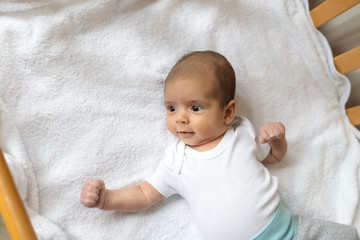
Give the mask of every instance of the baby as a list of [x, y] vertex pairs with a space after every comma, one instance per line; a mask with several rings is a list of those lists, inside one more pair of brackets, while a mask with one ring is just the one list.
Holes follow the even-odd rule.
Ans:
[[[141, 211], [174, 194], [180, 194], [187, 202], [194, 221], [206, 239], [311, 239], [311, 234], [317, 234], [317, 239], [321, 239], [318, 232], [325, 232], [324, 239], [357, 239], [356, 229], [348, 226], [320, 221], [311, 222], [292, 215], [282, 202], [277, 191], [278, 185], [277, 178], [272, 176], [263, 164], [273, 164], [283, 160], [287, 150], [284, 125], [278, 122], [267, 123], [260, 128], [260, 135], [258, 141], [252, 125], [247, 119], [235, 117], [235, 73], [230, 63], [221, 54], [210, 51], [190, 53], [177, 62], [168, 75], [165, 82], [164, 95], [167, 128], [178, 140], [167, 149], [164, 157], [154, 174], [140, 184], [128, 186], [115, 190], [106, 189], [103, 180], [90, 179], [82, 186], [81, 203], [87, 207], [95, 207], [104, 210], [117, 210], [129, 212]], [[326, 233], [328, 225], [334, 231]], [[317, 224], [322, 227], [316, 228]], [[299, 223], [303, 223], [299, 228]]]

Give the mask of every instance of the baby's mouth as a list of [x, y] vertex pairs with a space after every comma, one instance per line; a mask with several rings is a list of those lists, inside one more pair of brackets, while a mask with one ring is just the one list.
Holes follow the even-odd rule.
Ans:
[[194, 134], [194, 132], [181, 131], [177, 132], [184, 138], [189, 138], [193, 136]]

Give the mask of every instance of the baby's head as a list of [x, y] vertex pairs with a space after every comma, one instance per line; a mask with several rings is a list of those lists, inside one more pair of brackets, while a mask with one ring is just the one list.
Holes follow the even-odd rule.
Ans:
[[236, 82], [235, 73], [229, 61], [222, 55], [213, 51], [196, 51], [184, 56], [176, 63], [167, 76], [165, 84], [165, 89], [168, 82], [186, 78], [190, 78], [196, 81], [203, 81], [204, 84], [211, 84], [213, 87], [212, 91], [213, 97], [217, 99], [222, 106], [224, 106], [232, 100], [234, 99]]
[[201, 151], [208, 150], [216, 146], [221, 139], [227, 129], [227, 125], [231, 123], [234, 118], [235, 110], [235, 103], [234, 99], [235, 89], [235, 73], [230, 63], [221, 54], [210, 51], [193, 52], [183, 57], [177, 62], [168, 75], [165, 82], [164, 95], [165, 104], [167, 111], [167, 126], [171, 133], [193, 148]]

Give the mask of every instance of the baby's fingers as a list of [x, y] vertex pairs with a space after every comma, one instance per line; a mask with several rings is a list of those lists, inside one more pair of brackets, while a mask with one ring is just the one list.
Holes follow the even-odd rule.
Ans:
[[96, 204], [99, 198], [99, 196], [98, 195], [91, 192], [82, 192], [81, 195], [80, 201], [82, 205], [84, 205], [86, 207], [95, 207]]
[[264, 143], [274, 140], [276, 140], [276, 136], [273, 130], [271, 129], [264, 129], [260, 137], [260, 143]]
[[92, 179], [88, 179], [82, 188], [80, 199], [80, 201], [84, 206], [89, 207], [95, 207], [100, 195], [101, 191], [101, 189], [105, 188], [105, 185], [103, 181], [102, 180]]
[[264, 143], [272, 141], [278, 141], [282, 139], [285, 135], [285, 126], [280, 123], [269, 123], [265, 125], [260, 129], [260, 139], [259, 137], [260, 143]]
[[104, 187], [105, 187], [105, 185], [103, 181], [99, 179], [97, 179], [91, 178], [87, 180], [85, 184], [86, 185], [88, 185], [94, 188], [99, 190]]
[[274, 135], [275, 135], [277, 140], [279, 140], [283, 138], [284, 136], [285, 138], [285, 126], [283, 124], [279, 123], [278, 123], [273, 127], [274, 129]]
[[280, 127], [276, 126], [272, 128], [270, 128], [272, 129], [268, 131], [271, 133], [268, 133], [271, 140], [279, 140], [283, 138], [284, 137], [284, 133]]
[[270, 139], [270, 138], [266, 131], [264, 130], [260, 132], [259, 141], [262, 145], [263, 144], [269, 141]]

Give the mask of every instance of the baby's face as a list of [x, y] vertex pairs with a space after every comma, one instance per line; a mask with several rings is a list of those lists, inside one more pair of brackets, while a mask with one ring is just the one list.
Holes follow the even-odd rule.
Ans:
[[213, 89], [215, 85], [214, 81], [206, 81], [205, 76], [196, 79], [186, 78], [180, 78], [174, 79], [167, 83], [164, 92], [164, 97], [167, 114], [167, 120], [166, 118], [167, 127], [171, 133], [191, 147], [199, 151], [206, 151], [215, 147], [221, 140], [227, 128], [224, 119], [225, 113], [224, 108], [220, 105], [219, 100], [215, 98]]

